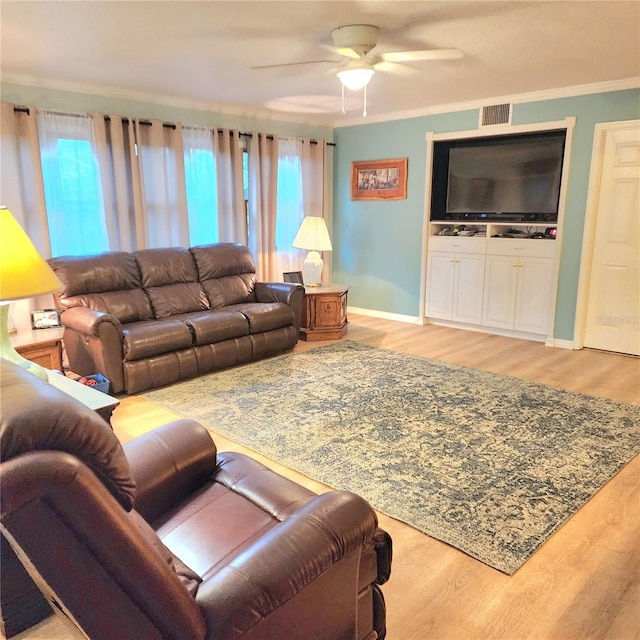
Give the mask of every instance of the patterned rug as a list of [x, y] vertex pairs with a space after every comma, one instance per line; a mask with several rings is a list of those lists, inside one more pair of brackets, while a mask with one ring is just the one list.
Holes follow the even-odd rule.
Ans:
[[375, 508], [461, 550], [508, 575], [516, 571], [537, 548], [640, 451], [640, 407], [418, 357], [348, 341], [271, 358], [142, 394], [146, 399], [201, 422], [205, 426], [332, 487], [354, 491], [369, 501]]

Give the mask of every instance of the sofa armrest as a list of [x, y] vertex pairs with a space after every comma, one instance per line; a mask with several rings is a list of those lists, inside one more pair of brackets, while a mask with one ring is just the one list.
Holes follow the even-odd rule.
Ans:
[[370, 541], [376, 532], [377, 520], [375, 513], [363, 499], [349, 492], [335, 491], [319, 495], [266, 534], [201, 584], [196, 598], [210, 630], [215, 628], [219, 636], [229, 640], [242, 637], [267, 639], [282, 637], [282, 618], [275, 612], [286, 607], [286, 618], [289, 638], [305, 638], [322, 629], [326, 637], [354, 637], [357, 623], [356, 600], [360, 554], [363, 546]]
[[187, 419], [180, 419], [145, 434], [123, 445], [124, 450], [137, 488], [135, 508], [148, 522], [152, 522], [168, 511], [173, 506], [211, 478], [216, 469], [216, 446], [207, 430], [197, 422]]
[[120, 393], [125, 389], [123, 359], [123, 337], [122, 326], [119, 320], [114, 316], [105, 312], [84, 307], [73, 307], [63, 311], [61, 315], [61, 322], [64, 328], [64, 334], [63, 339], [70, 367], [75, 372], [81, 375], [100, 373], [108, 378], [111, 383], [110, 393]]
[[295, 326], [299, 331], [301, 319], [302, 303], [305, 290], [303, 286], [297, 283], [261, 282], [256, 283], [255, 292], [257, 302], [283, 302], [291, 306], [294, 312], [295, 320]]
[[99, 336], [101, 323], [106, 322], [110, 323], [122, 335], [122, 329], [120, 321], [114, 316], [103, 311], [91, 309], [84, 307], [72, 307], [61, 312], [61, 322], [63, 326], [88, 335], [95, 336]]

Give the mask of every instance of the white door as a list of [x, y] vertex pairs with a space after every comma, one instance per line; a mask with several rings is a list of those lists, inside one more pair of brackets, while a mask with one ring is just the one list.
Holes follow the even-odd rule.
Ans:
[[612, 351], [640, 355], [640, 143], [640, 122], [634, 122], [627, 128], [605, 131], [604, 153], [596, 216], [594, 240], [589, 283], [584, 342], [585, 346]]

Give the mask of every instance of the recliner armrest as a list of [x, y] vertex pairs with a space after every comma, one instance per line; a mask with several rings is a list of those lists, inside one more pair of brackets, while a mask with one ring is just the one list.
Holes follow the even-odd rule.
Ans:
[[123, 445], [137, 489], [135, 508], [148, 522], [152, 522], [207, 481], [215, 473], [217, 449], [208, 431], [197, 422], [189, 419], [180, 419], [145, 434]]
[[[311, 637], [294, 630], [297, 623], [308, 630], [327, 629], [330, 618], [349, 617], [348, 611], [355, 611], [360, 550], [376, 533], [377, 521], [375, 513], [363, 499], [350, 492], [334, 491], [317, 496], [201, 583], [196, 599], [210, 629], [215, 629], [219, 636], [229, 640], [247, 635], [253, 638], [281, 638], [282, 626], [277, 630], [271, 629], [269, 615], [274, 614], [272, 620], [277, 620], [277, 609], [287, 606], [287, 619], [290, 623], [290, 638]], [[335, 612], [341, 602], [346, 606], [342, 614]], [[308, 590], [312, 593], [311, 600], [303, 594]], [[316, 601], [321, 594], [326, 601], [321, 603]], [[310, 600], [318, 606], [309, 607]]]
[[114, 315], [98, 310], [90, 309], [86, 307], [73, 307], [63, 311], [61, 315], [61, 322], [63, 326], [88, 335], [99, 336], [99, 328], [101, 323], [106, 322], [112, 324], [121, 335], [122, 329], [120, 321]]
[[296, 328], [300, 329], [302, 302], [304, 294], [304, 287], [298, 283], [258, 282], [255, 287], [255, 293], [257, 302], [283, 302], [291, 306], [294, 312]]

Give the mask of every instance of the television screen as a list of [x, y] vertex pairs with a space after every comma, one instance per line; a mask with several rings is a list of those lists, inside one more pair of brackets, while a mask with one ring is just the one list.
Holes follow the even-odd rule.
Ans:
[[563, 157], [566, 131], [560, 131], [436, 142], [434, 146], [434, 163], [432, 193], [432, 219], [439, 220], [492, 219], [557, 221]]

